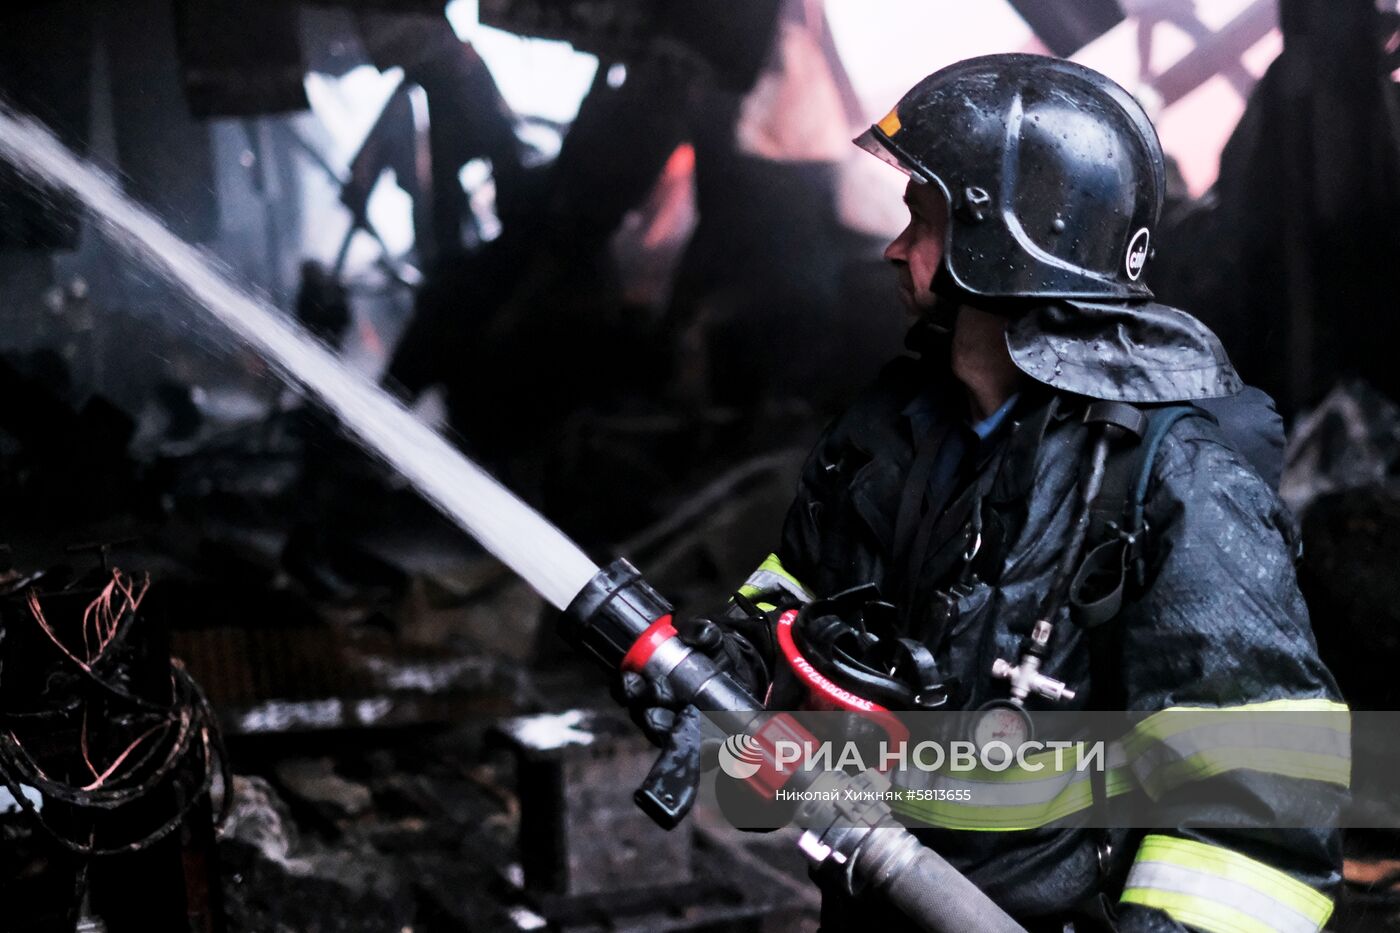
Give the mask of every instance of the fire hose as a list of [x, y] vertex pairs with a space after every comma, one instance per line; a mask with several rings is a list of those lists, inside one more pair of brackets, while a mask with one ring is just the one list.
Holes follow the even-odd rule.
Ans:
[[[875, 777], [833, 771], [814, 773], [787, 770], [771, 752], [778, 737], [804, 742], [813, 739], [792, 717], [770, 712], [709, 658], [682, 642], [671, 624], [671, 606], [623, 559], [600, 571], [570, 540], [365, 377], [346, 368], [332, 352], [264, 302], [238, 287], [217, 261], [177, 237], [152, 214], [123, 194], [112, 179], [78, 157], [42, 125], [0, 103], [0, 158], [43, 186], [77, 197], [100, 224], [113, 245], [152, 270], [269, 360], [280, 374], [315, 394], [367, 450], [406, 478], [419, 493], [565, 613], [563, 635], [613, 671], [632, 670], [667, 682], [677, 699], [704, 713], [729, 734], [744, 732], [756, 737], [768, 756], [755, 777], [756, 789], [769, 793], [787, 785], [797, 790], [864, 790]], [[803, 851], [816, 862], [839, 865], [851, 885], [880, 892], [923, 929], [935, 933], [1026, 933], [977, 887], [895, 820], [887, 804], [873, 794], [854, 807], [819, 804], [799, 809]], [[652, 782], [638, 801], [662, 825], [671, 824], [688, 809], [681, 786]]]

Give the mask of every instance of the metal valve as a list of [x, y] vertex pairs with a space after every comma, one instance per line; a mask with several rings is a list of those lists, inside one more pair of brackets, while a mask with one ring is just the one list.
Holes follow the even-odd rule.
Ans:
[[1055, 702], [1073, 700], [1077, 693], [1064, 683], [1039, 672], [1040, 665], [1049, 643], [1052, 627], [1048, 621], [1043, 620], [1036, 622], [1018, 664], [1014, 666], [1002, 659], [998, 659], [993, 663], [992, 674], [994, 678], [1008, 680], [1010, 684], [1011, 702], [1018, 707], [1023, 706], [1026, 699], [1033, 693]]

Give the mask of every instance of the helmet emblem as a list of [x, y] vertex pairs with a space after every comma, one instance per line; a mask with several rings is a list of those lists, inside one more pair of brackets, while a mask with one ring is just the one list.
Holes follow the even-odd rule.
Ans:
[[1126, 271], [1130, 280], [1136, 281], [1140, 278], [1146, 264], [1149, 252], [1150, 236], [1149, 228], [1144, 227], [1137, 232], [1130, 242], [1126, 257]]

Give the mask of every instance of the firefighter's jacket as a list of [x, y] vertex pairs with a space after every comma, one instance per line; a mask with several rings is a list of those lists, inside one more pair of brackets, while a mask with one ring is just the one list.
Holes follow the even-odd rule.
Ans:
[[[1302, 782], [1336, 811], [1345, 804], [1348, 773], [1346, 715], [1332, 678], [1319, 659], [1293, 569], [1296, 550], [1292, 520], [1279, 500], [1209, 419], [1191, 417], [1175, 423], [1158, 451], [1145, 497], [1147, 529], [1143, 583], [1131, 588], [1116, 619], [1112, 658], [1091, 663], [1088, 639], [1061, 608], [1045, 671], [1079, 690], [1068, 707], [1154, 711], [1184, 708], [1331, 711], [1342, 718], [1336, 732], [1305, 751], [1306, 768], [1274, 767], [1279, 755], [1214, 745], [1208, 735], [1153, 736], [1150, 717], [1139, 728], [1138, 740], [1172, 742], [1194, 766], [1152, 789], [1160, 797], [1190, 778], [1226, 783], [1237, 792], [1217, 795], [1264, 815]], [[1081, 420], [1086, 399], [1042, 387], [1024, 392], [991, 444], [969, 447], [966, 469], [926, 534], [912, 573], [893, 566], [892, 550], [904, 484], [920, 441], [910, 402], [922, 394], [943, 417], [961, 422], [966, 403], [960, 387], [938, 381], [924, 365], [906, 358], [888, 366], [877, 383], [825, 432], [806, 464], [777, 549], [742, 592], [755, 594], [779, 584], [795, 593], [828, 595], [872, 581], [893, 601], [915, 608], [905, 623], [916, 628], [929, 594], [960, 573], [976, 533], [983, 538], [972, 566], [982, 591], [933, 648], [943, 674], [962, 683], [955, 703], [966, 710], [1007, 695], [1007, 685], [988, 674], [998, 657], [1015, 661], [1066, 544], [1088, 429]], [[986, 794], [965, 805], [942, 804], [907, 814], [944, 829], [919, 830], [924, 839], [1028, 927], [1060, 929], [1064, 919], [1080, 918], [1080, 930], [1102, 925], [1086, 918], [1105, 915], [1122, 930], [1315, 931], [1325, 925], [1340, 884], [1340, 839], [1333, 829], [1201, 831], [1185, 825], [1144, 831], [1038, 828], [1091, 799], [1059, 792], [1042, 802], [1025, 797], [1010, 800]], [[828, 892], [823, 916], [826, 928], [882, 929], [879, 904], [840, 900]], [[752, 632], [762, 679], [777, 662], [769, 636]], [[1153, 782], [1151, 774], [1131, 774], [1130, 780]], [[1032, 697], [1029, 710], [1052, 708]]]

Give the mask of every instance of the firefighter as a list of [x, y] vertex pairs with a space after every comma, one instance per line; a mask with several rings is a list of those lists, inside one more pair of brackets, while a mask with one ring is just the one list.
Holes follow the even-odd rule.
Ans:
[[[1193, 317], [1155, 302], [1143, 279], [1164, 194], [1165, 162], [1155, 130], [1136, 100], [1102, 75], [1070, 62], [1028, 55], [998, 55], [964, 61], [927, 77], [855, 142], [908, 176], [909, 225], [886, 249], [915, 322], [909, 342], [918, 355], [897, 360], [821, 437], [803, 471], [777, 547], [721, 618], [693, 621], [683, 636], [729, 666], [775, 709], [795, 701], [773, 628], [778, 610], [871, 583], [897, 608], [897, 633], [924, 646], [923, 687], [901, 695], [949, 709], [1252, 710], [1347, 713], [1317, 652], [1294, 572], [1295, 526], [1275, 493], [1279, 423], [1261, 393], [1243, 388], [1216, 337]], [[1050, 826], [1065, 815], [1062, 799], [1018, 800], [1014, 819], [987, 800], [906, 815], [930, 826], [921, 836], [1031, 930], [1321, 930], [1339, 887], [1340, 839], [1333, 829], [1206, 830], [1184, 825], [1146, 832]], [[1226, 799], [1264, 813], [1301, 787], [1338, 811], [1346, 799], [1345, 725], [1309, 754], [1314, 770], [1271, 772], [1268, 755], [1243, 756], [1186, 732], [1173, 737]], [[824, 884], [824, 929], [900, 928], [888, 907]], [[1162, 428], [1138, 463], [1144, 482], [1104, 508], [1104, 492], [1116, 471], [1106, 438], [1149, 434]], [[627, 674], [622, 689], [654, 734], [672, 721], [644, 681]], [[1087, 586], [1086, 562], [1108, 552], [1108, 585]], [[1032, 654], [1042, 681], [1027, 691], [1014, 668]], [[1155, 742], [1148, 716], [1138, 737]]]

